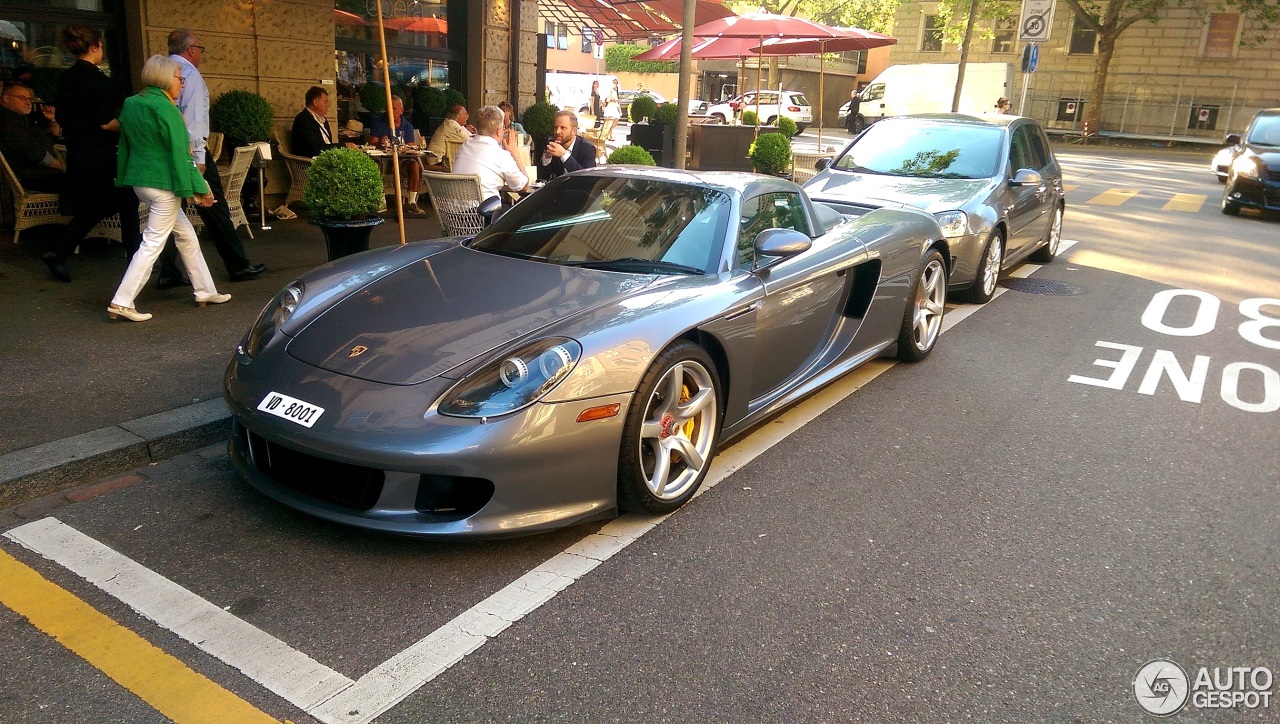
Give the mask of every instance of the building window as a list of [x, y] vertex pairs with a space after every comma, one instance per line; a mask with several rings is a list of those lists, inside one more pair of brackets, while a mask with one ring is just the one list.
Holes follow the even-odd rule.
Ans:
[[1013, 17], [1002, 19], [997, 19], [994, 24], [991, 50], [992, 54], [1008, 54], [1014, 52], [1016, 35], [1015, 30], [1018, 18]]
[[1210, 14], [1205, 36], [1202, 57], [1207, 58], [1222, 58], [1229, 59], [1235, 57], [1240, 20], [1240, 13], [1219, 12]]
[[585, 53], [591, 53], [593, 50], [594, 31], [589, 27], [583, 27], [581, 30], [581, 37], [580, 52]]
[[921, 37], [921, 52], [941, 52], [943, 43], [943, 30], [944, 24], [942, 18], [937, 15], [925, 15], [923, 19], [923, 25]]
[[1070, 54], [1095, 54], [1097, 45], [1097, 32], [1089, 28], [1077, 17], [1072, 18], [1072, 30], [1068, 52]]

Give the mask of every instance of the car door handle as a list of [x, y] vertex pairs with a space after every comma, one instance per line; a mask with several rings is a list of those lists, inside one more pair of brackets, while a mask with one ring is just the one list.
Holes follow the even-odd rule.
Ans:
[[748, 305], [730, 311], [723, 315], [721, 319], [725, 321], [729, 321], [759, 310], [761, 303], [759, 300]]

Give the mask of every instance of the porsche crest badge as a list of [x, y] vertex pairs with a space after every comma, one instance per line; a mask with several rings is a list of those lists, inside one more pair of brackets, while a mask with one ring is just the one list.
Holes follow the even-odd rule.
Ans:
[[361, 345], [355, 345], [350, 351], [348, 355], [349, 358], [353, 358], [357, 357], [361, 355], [369, 349], [365, 346]]

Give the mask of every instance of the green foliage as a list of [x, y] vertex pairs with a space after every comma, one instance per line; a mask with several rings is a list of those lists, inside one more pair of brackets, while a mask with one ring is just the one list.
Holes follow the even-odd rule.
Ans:
[[605, 48], [605, 67], [607, 73], [629, 72], [642, 73], [677, 73], [679, 69], [678, 61], [634, 61], [631, 57], [651, 49], [647, 46], [624, 44], [615, 44]]
[[269, 103], [261, 96], [245, 90], [233, 90], [219, 96], [211, 105], [209, 111], [211, 131], [222, 132], [230, 144], [235, 145], [269, 140], [273, 127], [273, 111]]
[[656, 161], [649, 152], [639, 146], [633, 145], [625, 145], [615, 150], [607, 157], [607, 164], [628, 164], [633, 165], [656, 166]]
[[781, 116], [776, 119], [776, 125], [780, 132], [790, 138], [795, 136], [798, 132], [798, 127], [796, 123], [786, 116]]
[[428, 86], [420, 88], [414, 94], [414, 119], [425, 124], [426, 118], [442, 118], [448, 106], [444, 91], [438, 88]]
[[660, 124], [675, 125], [678, 113], [678, 106], [673, 103], [663, 103], [657, 107], [651, 119], [652, 122]]
[[750, 155], [754, 168], [761, 173], [775, 175], [790, 168], [792, 161], [792, 154], [790, 138], [781, 133], [762, 133], [750, 148]]
[[895, 175], [921, 177], [935, 177], [943, 174], [958, 158], [960, 152], [957, 148], [944, 152], [933, 150], [919, 152], [909, 159], [904, 160], [900, 166], [890, 172]]
[[638, 122], [646, 118], [653, 120], [656, 114], [657, 108], [657, 103], [652, 97], [646, 94], [641, 94], [634, 97], [629, 107], [630, 118], [632, 122]]
[[545, 101], [538, 101], [527, 108], [522, 117], [522, 125], [531, 138], [538, 142], [551, 137], [553, 131], [556, 108]]
[[757, 113], [753, 110], [743, 110], [741, 116], [742, 125], [747, 125], [752, 126], [757, 125]]
[[466, 106], [466, 98], [461, 92], [453, 88], [446, 88], [444, 91], [445, 105], [446, 109], [455, 105], [459, 105]]
[[304, 201], [313, 217], [330, 220], [347, 220], [372, 217], [382, 206], [384, 201], [382, 175], [379, 166], [364, 153], [356, 149], [337, 148], [327, 150], [317, 156], [308, 171], [307, 182], [304, 193]]

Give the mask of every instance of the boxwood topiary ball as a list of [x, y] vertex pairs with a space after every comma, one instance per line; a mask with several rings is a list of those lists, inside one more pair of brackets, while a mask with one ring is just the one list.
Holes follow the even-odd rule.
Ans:
[[362, 151], [346, 148], [328, 149], [317, 156], [309, 168], [304, 196], [304, 201], [313, 217], [331, 220], [349, 220], [374, 216], [383, 207], [383, 187], [382, 174], [379, 166]]

